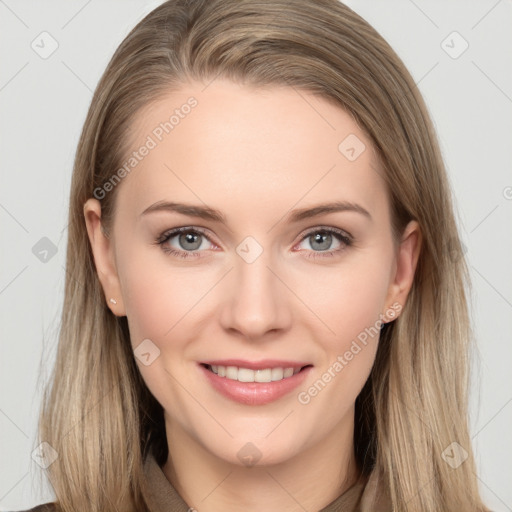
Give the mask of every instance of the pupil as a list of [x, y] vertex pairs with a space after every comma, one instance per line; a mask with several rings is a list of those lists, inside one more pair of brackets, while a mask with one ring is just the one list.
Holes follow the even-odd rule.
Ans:
[[[195, 234], [189, 232], [189, 233], [182, 234], [180, 237], [180, 244], [184, 249], [193, 250], [199, 248], [201, 244], [201, 240], [197, 241], [201, 235]], [[188, 245], [188, 248], [186, 244], [192, 244], [193, 246]]]
[[323, 232], [319, 232], [312, 237], [313, 238], [312, 247], [315, 248], [313, 244], [319, 243], [321, 247], [315, 247], [320, 250], [324, 250], [329, 249], [332, 239], [332, 235], [328, 233]]

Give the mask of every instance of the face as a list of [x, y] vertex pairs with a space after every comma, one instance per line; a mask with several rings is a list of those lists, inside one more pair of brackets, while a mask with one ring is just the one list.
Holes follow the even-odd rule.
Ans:
[[[349, 429], [353, 421], [354, 403], [372, 368], [378, 343], [378, 331], [386, 314], [390, 320], [398, 316], [411, 284], [418, 251], [416, 223], [410, 223], [399, 241], [393, 239], [388, 195], [381, 168], [370, 140], [347, 112], [324, 99], [286, 87], [252, 88], [217, 79], [209, 87], [193, 82], [144, 109], [135, 119], [130, 138], [137, 162], [117, 186], [116, 213], [110, 240], [99, 231], [100, 205], [96, 199], [89, 200], [85, 209], [88, 230], [105, 296], [117, 299], [117, 305], [109, 304], [115, 314], [127, 316], [136, 361], [147, 386], [164, 408], [168, 438], [186, 440], [222, 460], [241, 465], [246, 455], [259, 458], [260, 465], [283, 462]], [[171, 128], [164, 124], [178, 108]]]

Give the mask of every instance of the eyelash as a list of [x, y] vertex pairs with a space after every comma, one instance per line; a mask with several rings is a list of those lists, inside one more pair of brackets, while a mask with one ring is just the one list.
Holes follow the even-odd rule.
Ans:
[[[177, 235], [184, 233], [200, 234], [212, 243], [205, 230], [197, 227], [186, 226], [166, 231], [155, 240], [155, 244], [160, 245], [164, 253], [184, 259], [198, 258], [200, 251], [181, 251], [166, 247], [165, 244]], [[321, 233], [334, 235], [343, 245], [341, 248], [329, 251], [307, 251], [305, 257], [309, 259], [325, 258], [332, 257], [346, 249], [347, 247], [351, 246], [353, 242], [352, 237], [342, 230], [330, 227], [317, 227], [305, 233], [299, 243], [301, 243], [313, 234]]]

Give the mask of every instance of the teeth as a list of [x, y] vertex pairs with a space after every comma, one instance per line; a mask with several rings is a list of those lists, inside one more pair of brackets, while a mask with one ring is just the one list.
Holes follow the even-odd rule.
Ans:
[[227, 367], [226, 368], [226, 378], [234, 380], [238, 380], [238, 368], [234, 366], [229, 366]]
[[283, 368], [273, 368], [271, 371], [271, 380], [274, 381], [281, 380], [284, 376], [284, 372]]
[[209, 369], [220, 377], [224, 377], [233, 380], [237, 380], [240, 382], [259, 382], [264, 383], [283, 380], [284, 378], [288, 378], [299, 372], [300, 368], [295, 369], [291, 367], [287, 368], [271, 368], [255, 370], [233, 366], [210, 365]]

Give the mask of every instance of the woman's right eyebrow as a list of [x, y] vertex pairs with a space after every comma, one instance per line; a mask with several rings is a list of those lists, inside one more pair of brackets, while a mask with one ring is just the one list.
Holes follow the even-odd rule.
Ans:
[[139, 218], [150, 213], [164, 211], [180, 213], [184, 215], [201, 218], [225, 224], [228, 223], [223, 213], [215, 209], [205, 206], [204, 206], [173, 202], [162, 200], [164, 201], [159, 201], [151, 205], [142, 212], [139, 216]]
[[[173, 202], [163, 200], [155, 203], [146, 208], [139, 216], [139, 218], [151, 213], [165, 211], [178, 213], [189, 216], [226, 224], [227, 222], [225, 215], [218, 210], [205, 206]], [[331, 213], [349, 211], [359, 213], [371, 220], [372, 218], [368, 210], [358, 204], [345, 201], [333, 201], [335, 202], [326, 203], [300, 209], [293, 210], [284, 216], [287, 222], [294, 223], [310, 218]]]

